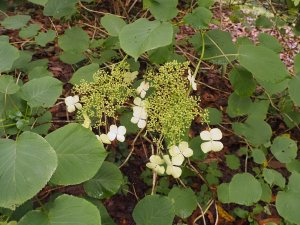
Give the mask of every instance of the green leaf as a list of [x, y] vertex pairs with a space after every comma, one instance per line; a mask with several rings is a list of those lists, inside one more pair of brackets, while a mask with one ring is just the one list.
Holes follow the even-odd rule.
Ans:
[[226, 164], [230, 169], [234, 170], [239, 169], [241, 165], [240, 161], [238, 157], [234, 155], [225, 155], [226, 160]]
[[35, 67], [31, 70], [30, 70], [28, 74], [29, 80], [31, 80], [44, 77], [52, 77], [53, 75], [46, 67], [38, 66], [36, 67]]
[[212, 125], [217, 125], [221, 123], [222, 121], [222, 112], [215, 108], [214, 108], [209, 107], [205, 109], [208, 110], [209, 119], [209, 123], [207, 124]]
[[219, 30], [209, 30], [205, 35], [205, 49], [204, 60], [208, 60], [213, 63], [216, 64], [221, 64], [219, 65], [227, 64], [236, 59], [237, 49], [232, 40], [232, 38], [229, 32], [227, 32]]
[[46, 205], [48, 210], [47, 211], [41, 210], [33, 210], [28, 213], [19, 221], [18, 225], [49, 225], [53, 224], [74, 225], [74, 224], [79, 225], [101, 225], [101, 220], [99, 212], [96, 206], [86, 200], [76, 197], [64, 194], [56, 198], [54, 202]]
[[30, 38], [36, 35], [41, 28], [42, 27], [38, 24], [31, 24], [27, 27], [24, 27], [20, 30], [19, 35], [22, 39]]
[[112, 163], [108, 162], [103, 162], [102, 166], [101, 167], [95, 176], [91, 179], [85, 182], [84, 185], [85, 192], [91, 197], [99, 199], [109, 198], [110, 197], [117, 193], [119, 189], [123, 182], [123, 178], [122, 174], [120, 170], [117, 166]]
[[229, 183], [223, 183], [219, 185], [217, 189], [217, 193], [218, 199], [219, 201], [226, 204], [226, 203], [230, 203], [229, 194]]
[[[268, 111], [270, 103], [270, 101], [268, 100], [256, 100], [256, 101], [252, 103], [250, 109], [249, 108], [248, 113], [249, 117], [256, 118], [258, 120], [265, 120], [267, 116]], [[264, 98], [265, 96], [263, 95], [260, 97]]]
[[261, 197], [262, 193], [262, 189], [260, 183], [256, 180], [254, 176], [248, 173], [242, 173], [234, 175], [234, 176], [229, 184], [229, 196], [230, 202], [237, 203], [237, 204], [249, 206], [259, 201]]
[[167, 197], [156, 195], [149, 195], [139, 201], [133, 211], [133, 218], [137, 225], [172, 225], [175, 215], [174, 207], [172, 201]]
[[299, 53], [295, 56], [294, 61], [294, 70], [296, 74], [300, 73], [300, 53]]
[[183, 19], [185, 23], [191, 25], [193, 28], [198, 29], [207, 29], [211, 20], [213, 15], [211, 11], [209, 9], [202, 7], [198, 7], [192, 11], [192, 13], [187, 14]]
[[300, 75], [296, 75], [298, 76], [295, 76], [289, 81], [288, 86], [288, 90], [290, 97], [294, 103], [295, 105], [300, 106], [300, 94], [299, 90], [300, 80]]
[[275, 158], [279, 161], [283, 163], [288, 163], [292, 161], [292, 160], [296, 158], [298, 149], [295, 141], [287, 137], [283, 136], [280, 136], [275, 138], [271, 147], [271, 151]]
[[268, 81], [266, 81], [256, 78], [257, 82], [262, 86], [269, 95], [272, 95], [280, 93], [285, 90], [288, 86], [289, 80], [291, 80], [287, 78], [277, 83], [271, 83]]
[[289, 76], [285, 66], [276, 53], [269, 49], [261, 46], [246, 45], [242, 45], [239, 50], [239, 60], [240, 64], [252, 73], [255, 78], [260, 80], [265, 81], [272, 83], [277, 83], [283, 80]]
[[283, 49], [282, 45], [279, 42], [276, 38], [269, 34], [265, 33], [261, 33], [258, 35], [258, 39], [261, 45], [272, 50], [276, 53], [280, 53]]
[[47, 43], [51, 42], [55, 39], [56, 35], [55, 31], [53, 30], [47, 30], [47, 32], [46, 33], [42, 32], [39, 33], [35, 38], [36, 43], [41, 46], [44, 47], [48, 44]]
[[19, 87], [16, 83], [12, 76], [7, 75], [3, 75], [1, 76], [0, 77], [0, 92], [4, 94], [12, 94], [16, 93], [19, 89]]
[[56, 168], [57, 164], [57, 158], [55, 152], [47, 141], [37, 134], [29, 132], [24, 132], [14, 141], [10, 139], [0, 139], [0, 184], [1, 188], [0, 197], [0, 207], [10, 208], [13, 209], [35, 195], [43, 188], [50, 179]]
[[82, 67], [77, 70], [73, 75], [70, 81], [69, 82], [74, 85], [76, 84], [79, 85], [83, 79], [86, 82], [93, 82], [94, 80], [93, 75], [98, 71], [99, 67], [99, 65], [95, 63], [92, 63], [92, 64], [85, 66]]
[[286, 164], [286, 167], [289, 172], [295, 172], [300, 173], [300, 161], [298, 160], [292, 160], [290, 163]]
[[60, 36], [58, 40], [59, 47], [65, 51], [68, 52], [77, 52], [81, 53], [87, 50], [89, 46], [89, 42], [90, 43], [88, 34], [81, 28], [79, 27], [73, 27], [65, 31], [64, 35]]
[[272, 191], [269, 185], [267, 184], [262, 180], [260, 180], [261, 188], [262, 186], [262, 191], [261, 200], [265, 202], [270, 203], [272, 199]]
[[258, 164], [264, 164], [262, 163], [266, 162], [266, 157], [264, 153], [261, 149], [257, 148], [258, 149], [253, 149], [252, 152], [253, 161]]
[[70, 124], [58, 129], [51, 133], [46, 136], [46, 139], [51, 145], [56, 152], [58, 157], [58, 166], [54, 174], [51, 179], [51, 182], [58, 185], [69, 185], [78, 184], [88, 180], [92, 178], [96, 174], [98, 170], [101, 166], [106, 156], [106, 152], [101, 142], [98, 141], [93, 132], [79, 124]]
[[197, 198], [194, 192], [189, 188], [182, 189], [177, 187], [173, 187], [170, 192], [169, 191], [168, 197], [173, 201], [175, 209], [175, 214], [179, 217], [184, 219], [185, 218], [189, 217], [197, 207]]
[[229, 75], [229, 79], [234, 89], [234, 91], [237, 95], [242, 96], [251, 96], [255, 90], [256, 86], [256, 83], [251, 73], [242, 67], [234, 67], [236, 68], [232, 69]]
[[3, 72], [8, 71], [11, 69], [15, 60], [19, 58], [19, 53], [18, 49], [14, 47], [8, 43], [4, 42], [0, 42], [0, 74]]
[[229, 97], [228, 102], [227, 112], [230, 117], [234, 117], [246, 115], [249, 111], [252, 105], [252, 101], [251, 101], [250, 97], [246, 96], [241, 96], [237, 95], [234, 91]]
[[37, 78], [39, 79], [34, 79], [24, 84], [21, 88], [21, 97], [28, 102], [28, 104], [32, 107], [38, 107], [40, 106], [45, 107], [49, 107], [53, 106], [59, 96], [61, 95], [62, 91], [62, 83], [58, 80], [52, 77], [51, 77], [45, 76], [47, 77]]
[[178, 12], [177, 8], [178, 0], [148, 0], [148, 4], [151, 14], [157, 19], [162, 21], [166, 21], [171, 19], [175, 17], [176, 16]]
[[256, 19], [256, 26], [259, 27], [267, 28], [271, 28], [273, 27], [273, 23], [270, 20], [270, 19], [265, 16], [262, 15], [260, 16]]
[[23, 72], [23, 70], [28, 64], [32, 59], [32, 57], [33, 53], [29, 51], [19, 51], [19, 56], [13, 63], [13, 65], [11, 69], [13, 70], [14, 69], [21, 69]]
[[171, 24], [167, 22], [151, 21], [144, 18], [141, 18], [130, 24], [124, 26], [119, 35], [120, 43], [121, 47], [127, 54], [131, 56], [137, 60], [138, 57], [145, 52], [154, 49], [164, 46], [170, 45], [172, 43], [173, 33], [173, 28]]
[[285, 186], [285, 182], [286, 182], [284, 177], [283, 177], [281, 173], [277, 172], [277, 171], [272, 169], [264, 168], [263, 171], [263, 176], [266, 182], [270, 185], [276, 185], [280, 187], [280, 188], [284, 188]]
[[5, 27], [7, 29], [19, 29], [23, 27], [28, 23], [31, 18], [30, 16], [26, 15], [15, 15], [17, 16], [12, 16], [6, 17], [2, 22], [1, 20], [1, 25]]
[[252, 145], [257, 146], [262, 145], [269, 142], [272, 135], [272, 130], [269, 124], [262, 120], [251, 116], [244, 122], [246, 123], [233, 123], [233, 129], [236, 133], [245, 137]]
[[59, 19], [62, 17], [69, 17], [73, 15], [76, 11], [76, 4], [78, 0], [48, 0], [46, 4], [45, 5], [44, 10], [43, 12], [45, 16], [52, 16], [57, 19]]
[[283, 192], [278, 192], [276, 199], [276, 208], [280, 216], [281, 216], [288, 221], [296, 224], [300, 224], [300, 216], [299, 211], [300, 203], [299, 187], [300, 185], [300, 174], [296, 172], [293, 172], [289, 179], [288, 190]]
[[135, 124], [134, 124], [130, 121], [133, 116], [133, 112], [123, 112], [120, 118], [120, 121], [121, 125], [126, 127], [128, 135], [129, 134], [134, 134], [139, 133], [137, 132], [141, 129]]
[[101, 225], [116, 225], [116, 224], [112, 219], [108, 213], [107, 210], [103, 204], [100, 200], [92, 199], [86, 199], [89, 201], [93, 203], [98, 209], [100, 213], [101, 217]]
[[106, 14], [108, 15], [103, 16], [100, 21], [102, 26], [104, 27], [110, 36], [118, 36], [121, 30], [126, 24], [126, 23], [123, 19], [118, 16], [110, 14]]
[[46, 4], [48, 0], [28, 0], [28, 1], [33, 3], [36, 4], [43, 6], [45, 6], [45, 4]]
[[83, 55], [82, 53], [75, 51], [66, 51], [68, 52], [63, 52], [60, 56], [60, 60], [64, 62], [64, 63], [71, 64], [75, 64], [85, 59], [84, 53]]
[[214, 4], [215, 2], [215, 0], [199, 0], [197, 1], [198, 3], [199, 8], [200, 7], [204, 7], [208, 8]]

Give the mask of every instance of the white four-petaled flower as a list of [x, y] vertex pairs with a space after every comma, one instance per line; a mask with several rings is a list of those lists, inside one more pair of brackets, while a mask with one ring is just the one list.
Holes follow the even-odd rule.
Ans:
[[164, 155], [163, 158], [164, 160], [167, 165], [166, 174], [171, 175], [175, 178], [179, 178], [180, 177], [182, 173], [182, 169], [179, 167], [177, 166], [181, 166], [172, 160], [172, 162], [169, 155]]
[[125, 139], [126, 129], [124, 126], [120, 126], [118, 127], [115, 125], [111, 125], [110, 128], [109, 132], [107, 134], [109, 140], [112, 141], [116, 139], [121, 142], [124, 142]]
[[146, 120], [148, 116], [146, 110], [145, 105], [145, 101], [142, 100], [138, 97], [137, 96], [134, 100], [135, 107], [134, 105], [133, 110], [133, 117], [131, 118], [131, 122], [135, 124], [137, 124], [138, 127], [142, 129], [143, 128], [146, 126]]
[[193, 150], [189, 148], [188, 143], [183, 141], [184, 142], [180, 142], [178, 146], [174, 145], [170, 147], [169, 152], [172, 157], [172, 161], [177, 165], [182, 165], [183, 162], [185, 157], [187, 158], [192, 156], [193, 154]]
[[164, 174], [165, 170], [166, 169], [162, 166], [160, 165], [164, 163], [164, 161], [160, 156], [156, 155], [152, 155], [149, 160], [150, 160], [150, 162], [146, 164], [146, 166], [159, 174]]
[[82, 106], [79, 102], [79, 96], [77, 95], [73, 96], [69, 96], [65, 98], [65, 103], [67, 107], [67, 111], [70, 112], [70, 113], [75, 111], [76, 109], [76, 108], [80, 110], [82, 107]]
[[205, 142], [201, 144], [201, 148], [204, 153], [206, 153], [210, 151], [214, 151], [217, 152], [223, 149], [223, 145], [222, 142], [218, 141], [222, 139], [222, 134], [221, 130], [217, 128], [214, 128], [208, 131], [202, 131], [200, 134], [201, 139], [205, 141]]
[[190, 83], [190, 85], [191, 85], [193, 90], [197, 90], [197, 85], [195, 81], [195, 75], [194, 77], [191, 73], [191, 70], [188, 70], [188, 77], [187, 77]]
[[149, 86], [149, 82], [142, 81], [140, 85], [139, 86], [136, 91], [138, 95], [139, 94], [141, 97], [141, 98], [145, 98], [146, 94], [147, 90], [148, 92]]

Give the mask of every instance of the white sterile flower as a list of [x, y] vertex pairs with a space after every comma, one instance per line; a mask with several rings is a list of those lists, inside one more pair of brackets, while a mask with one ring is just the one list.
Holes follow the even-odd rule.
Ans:
[[202, 131], [200, 134], [201, 139], [207, 142], [205, 142], [201, 144], [201, 148], [204, 153], [206, 153], [210, 151], [214, 151], [217, 152], [223, 149], [223, 145], [222, 142], [218, 141], [222, 139], [222, 134], [221, 130], [217, 128], [214, 128], [208, 131]]
[[182, 172], [181, 168], [177, 166], [181, 166], [175, 163], [177, 162], [174, 162], [170, 160], [170, 156], [168, 155], [164, 155], [163, 158], [165, 162], [167, 165], [166, 173], [169, 175], [171, 175], [175, 178], [179, 178], [181, 176]]
[[117, 127], [116, 125], [112, 125], [111, 124], [110, 129], [107, 135], [109, 140], [112, 141], [116, 139], [121, 142], [124, 142], [125, 139], [126, 129], [124, 126], [121, 126]]
[[145, 107], [145, 100], [140, 99], [142, 98], [137, 97], [135, 98], [133, 104], [134, 102], [135, 107]]
[[143, 128], [146, 126], [146, 120], [148, 115], [147, 114], [145, 107], [145, 101], [138, 97], [137, 96], [134, 100], [135, 107], [134, 105], [133, 110], [133, 117], [131, 118], [131, 122], [135, 124], [137, 124], [138, 127], [142, 129]]
[[103, 143], [106, 144], [111, 144], [111, 141], [109, 139], [107, 134], [102, 134], [99, 136], [100, 135], [96, 135], [97, 139]]
[[70, 112], [70, 113], [75, 111], [76, 109], [76, 108], [80, 110], [82, 107], [82, 106], [79, 102], [79, 96], [77, 95], [73, 96], [69, 96], [65, 98], [65, 103], [67, 107], [67, 111]]
[[144, 98], [146, 94], [147, 90], [148, 92], [149, 86], [149, 82], [142, 81], [140, 85], [137, 89], [136, 91], [138, 95], [139, 94], [141, 97], [142, 98]]
[[188, 70], [188, 77], [187, 77], [190, 82], [190, 86], [191, 85], [193, 90], [197, 90], [197, 85], [195, 81], [195, 75], [194, 77], [191, 73], [191, 70]]
[[83, 113], [84, 120], [84, 124], [83, 122], [82, 126], [88, 129], [91, 129], [91, 121], [87, 114], [85, 113]]
[[153, 170], [159, 174], [164, 174], [165, 170], [166, 169], [162, 166], [160, 165], [164, 163], [164, 161], [160, 156], [156, 155], [152, 155], [149, 160], [151, 161], [145, 165], [147, 166], [147, 167]]
[[183, 141], [177, 146], [174, 145], [170, 147], [169, 152], [169, 153], [172, 157], [172, 161], [177, 165], [181, 165], [183, 162], [185, 157], [187, 158], [192, 156], [193, 154], [193, 150], [188, 147], [188, 143]]

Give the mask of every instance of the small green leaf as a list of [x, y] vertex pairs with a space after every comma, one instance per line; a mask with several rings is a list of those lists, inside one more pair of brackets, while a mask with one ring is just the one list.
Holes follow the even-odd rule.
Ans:
[[300, 173], [300, 161], [295, 159], [296, 160], [293, 160], [289, 163], [286, 164], [286, 167], [289, 172], [295, 172]]
[[229, 75], [229, 78], [232, 85], [236, 94], [240, 96], [251, 96], [253, 92], [254, 92], [256, 87], [256, 83], [251, 73], [242, 67], [234, 67], [236, 68], [232, 69]]
[[45, 77], [34, 79], [28, 82], [21, 87], [21, 97], [28, 102], [28, 104], [32, 107], [37, 107], [41, 106], [45, 107], [49, 107], [53, 106], [59, 96], [61, 95], [62, 91], [62, 83], [58, 80], [52, 77], [45, 76], [47, 77]]
[[249, 111], [252, 105], [252, 101], [251, 101], [250, 97], [246, 96], [241, 96], [237, 95], [234, 91], [229, 97], [228, 102], [227, 112], [230, 117], [234, 117], [246, 115]]
[[261, 197], [262, 193], [262, 189], [260, 183], [256, 180], [254, 176], [248, 173], [242, 173], [234, 175], [234, 176], [229, 184], [229, 196], [230, 202], [237, 203], [237, 204], [249, 206], [259, 201]]
[[1, 188], [0, 197], [0, 206], [13, 209], [35, 195], [43, 188], [50, 179], [56, 168], [57, 164], [57, 158], [54, 150], [46, 140], [37, 134], [29, 132], [24, 132], [14, 141], [10, 139], [0, 139], [0, 163], [3, 167], [0, 167], [0, 184]]
[[38, 78], [46, 77], [47, 76], [52, 77], [53, 75], [46, 67], [38, 66], [36, 67], [35, 67], [31, 70], [30, 71], [28, 74], [29, 80], [30, 80]]
[[198, 0], [197, 3], [198, 1], [198, 6], [201, 7], [209, 8], [211, 6], [215, 3], [215, 0]]
[[271, 151], [275, 158], [281, 162], [284, 163], [288, 163], [292, 161], [292, 160], [296, 158], [298, 149], [297, 145], [295, 141], [287, 137], [283, 136], [280, 136], [275, 138], [271, 147]]
[[73, 15], [76, 11], [76, 6], [77, 0], [48, 0], [46, 4], [45, 5], [44, 10], [43, 12], [45, 16], [52, 16], [57, 19], [59, 19], [62, 17], [68, 17]]
[[191, 25], [193, 28], [198, 29], [207, 29], [211, 20], [213, 15], [211, 11], [208, 9], [203, 7], [199, 7], [191, 11], [193, 12], [188, 14], [183, 18], [185, 23]]
[[101, 24], [106, 30], [110, 36], [118, 36], [121, 30], [126, 24], [126, 23], [123, 19], [118, 16], [110, 14], [107, 14], [101, 18]]
[[26, 15], [15, 15], [17, 16], [12, 16], [6, 17], [2, 22], [1, 20], [1, 25], [5, 27], [7, 29], [19, 29], [23, 27], [28, 23], [31, 18], [30, 16]]
[[64, 194], [55, 199], [53, 203], [51, 202], [46, 205], [47, 209], [46, 211], [42, 210], [34, 210], [29, 212], [19, 221], [18, 225], [48, 225], [52, 224], [75, 225], [73, 224], [80, 225], [101, 225], [101, 220], [99, 212], [96, 206], [86, 200], [76, 197]]
[[30, 38], [36, 35], [41, 28], [42, 27], [38, 24], [31, 24], [27, 27], [24, 27], [20, 30], [19, 35], [22, 39]]
[[84, 80], [86, 82], [93, 82], [94, 80], [93, 75], [98, 71], [99, 67], [99, 65], [95, 63], [92, 63], [92, 64], [85, 66], [82, 67], [77, 70], [73, 75], [70, 81], [69, 82], [74, 85], [77, 84], [78, 86], [81, 82], [81, 80]]
[[35, 38], [36, 43], [41, 46], [44, 47], [48, 44], [47, 43], [51, 42], [55, 39], [56, 35], [55, 31], [53, 30], [48, 30], [46, 33], [42, 32], [39, 33]]
[[16, 83], [12, 76], [7, 75], [3, 75], [1, 76], [0, 77], [0, 92], [4, 94], [12, 94], [16, 93], [19, 89], [19, 87]]
[[91, 197], [99, 199], [108, 198], [116, 194], [120, 187], [123, 182], [123, 178], [122, 174], [120, 170], [117, 166], [112, 163], [108, 162], [103, 162], [102, 166], [94, 177], [84, 183], [84, 188], [87, 194]]
[[273, 24], [270, 20], [270, 19], [265, 16], [262, 15], [258, 17], [256, 21], [256, 26], [259, 27], [268, 28], [272, 28], [273, 26]]
[[28, 64], [32, 59], [32, 57], [33, 53], [29, 51], [19, 51], [19, 56], [13, 63], [12, 69], [19, 69], [23, 70]]
[[230, 169], [234, 170], [239, 169], [241, 165], [240, 162], [239, 158], [237, 156], [233, 155], [225, 155], [226, 160], [226, 164]]
[[127, 54], [131, 56], [137, 60], [138, 57], [145, 52], [154, 49], [164, 46], [170, 45], [172, 43], [173, 33], [173, 28], [171, 24], [167, 22], [151, 21], [144, 18], [141, 18], [130, 24], [124, 26], [119, 35], [120, 43], [121, 47]]
[[18, 49], [14, 47], [8, 43], [4, 42], [0, 42], [0, 74], [3, 72], [8, 71], [11, 69], [15, 61], [16, 60], [18, 59], [20, 55]]
[[276, 185], [282, 188], [286, 187], [285, 186], [285, 179], [282, 175], [282, 174], [272, 169], [264, 168], [263, 171], [263, 176], [266, 182], [270, 185]]
[[295, 56], [294, 61], [294, 69], [296, 74], [300, 73], [300, 53], [299, 53]]
[[230, 203], [229, 192], [229, 183], [223, 183], [219, 185], [217, 189], [217, 193], [218, 199], [219, 201], [226, 204], [226, 203]]
[[209, 107], [205, 109], [208, 110], [209, 120], [209, 125], [217, 125], [221, 123], [222, 121], [222, 112], [215, 108], [214, 108]]
[[173, 201], [175, 209], [175, 214], [179, 217], [184, 219], [185, 218], [189, 217], [197, 207], [197, 199], [195, 194], [190, 188], [186, 189], [181, 189], [177, 187], [173, 187], [170, 192], [169, 191], [168, 197]]
[[48, 0], [28, 0], [28, 1], [33, 3], [36, 4], [43, 6], [45, 6], [45, 4], [46, 4]]
[[129, 134], [134, 134], [139, 133], [137, 132], [141, 129], [135, 124], [134, 124], [130, 121], [133, 116], [133, 112], [123, 112], [120, 118], [120, 121], [121, 125], [126, 127], [128, 135]]
[[296, 75], [298, 76], [295, 76], [289, 81], [288, 86], [288, 90], [290, 97], [294, 103], [295, 105], [300, 106], [300, 94], [299, 90], [300, 80], [300, 75]]
[[175, 216], [175, 212], [173, 204], [171, 200], [167, 197], [156, 195], [149, 195], [139, 201], [133, 211], [133, 218], [137, 225], [172, 225]]
[[255, 163], [262, 164], [266, 161], [266, 157], [264, 153], [261, 149], [257, 148], [258, 149], [253, 149], [252, 152], [252, 156]]
[[175, 17], [176, 16], [178, 12], [177, 8], [178, 0], [148, 0], [148, 6], [152, 15], [157, 19], [162, 21], [166, 21], [171, 19]]
[[78, 184], [88, 180], [92, 178], [97, 172], [101, 166], [106, 156], [106, 152], [104, 148], [102, 143], [98, 141], [93, 132], [85, 128], [81, 125], [72, 123], [58, 129], [51, 133], [46, 136], [46, 139], [51, 145], [56, 152], [58, 159], [58, 166], [54, 174], [51, 179], [51, 182], [58, 185], [69, 185]]

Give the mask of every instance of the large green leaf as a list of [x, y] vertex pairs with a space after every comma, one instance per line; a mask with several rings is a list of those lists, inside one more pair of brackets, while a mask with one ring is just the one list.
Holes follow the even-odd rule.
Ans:
[[77, 70], [73, 75], [70, 81], [69, 82], [73, 84], [80, 84], [81, 80], [83, 80], [87, 82], [91, 82], [94, 81], [93, 75], [98, 71], [99, 67], [100, 66], [96, 63], [92, 63], [92, 64], [85, 66], [82, 67]]
[[18, 59], [19, 55], [19, 53], [18, 49], [6, 42], [0, 42], [0, 74], [11, 69], [15, 60]]
[[46, 4], [43, 12], [45, 16], [52, 16], [57, 19], [59, 19], [62, 17], [68, 17], [72, 15], [76, 12], [76, 6], [75, 6], [78, 0], [48, 0]]
[[82, 28], [78, 27], [73, 27], [65, 31], [65, 33], [61, 36], [59, 37], [58, 41], [59, 47], [63, 49], [64, 51], [68, 51], [83, 52], [88, 49], [89, 45], [89, 37], [88, 35]]
[[171, 24], [167, 22], [151, 21], [144, 18], [141, 18], [130, 24], [124, 26], [119, 35], [120, 43], [121, 47], [127, 54], [131, 56], [137, 60], [138, 57], [145, 52], [154, 49], [171, 44], [173, 36], [173, 28]]
[[16, 93], [19, 89], [19, 87], [16, 83], [12, 76], [6, 75], [2, 75], [4, 76], [0, 76], [0, 92], [6, 94], [12, 94]]
[[240, 64], [252, 73], [254, 77], [258, 79], [263, 81], [267, 81], [273, 83], [277, 83], [283, 80], [289, 76], [285, 66], [280, 59], [278, 54], [271, 50], [267, 48], [260, 46], [246, 45], [242, 45], [239, 50], [239, 60]]
[[178, 0], [148, 0], [148, 4], [151, 14], [157, 19], [162, 21], [166, 21], [171, 19], [175, 17], [176, 16], [178, 12], [177, 8]]
[[290, 97], [294, 103], [295, 105], [300, 106], [300, 94], [299, 90], [300, 84], [300, 74], [296, 76], [295, 76], [289, 81], [288, 86], [288, 90]]
[[149, 195], [139, 201], [134, 209], [133, 214], [133, 218], [137, 225], [172, 225], [175, 215], [174, 207], [172, 201], [167, 197], [156, 195]]
[[109, 35], [114, 36], [118, 36], [121, 30], [126, 24], [126, 23], [123, 19], [118, 16], [110, 14], [107, 14], [101, 18], [101, 25], [105, 28]]
[[76, 225], [101, 225], [101, 221], [99, 212], [96, 206], [86, 200], [77, 197], [66, 195], [61, 195], [52, 203], [46, 204], [48, 211], [38, 210], [30, 211], [19, 221], [18, 225]]
[[282, 45], [279, 42], [276, 38], [269, 34], [265, 33], [261, 33], [258, 35], [258, 39], [261, 45], [272, 50], [276, 53], [280, 53], [283, 49]]
[[60, 185], [65, 185], [78, 184], [88, 180], [92, 178], [97, 172], [100, 167], [106, 156], [106, 152], [101, 142], [98, 141], [93, 132], [79, 124], [69, 124], [51, 133], [46, 136], [46, 140], [51, 144], [53, 148], [56, 152], [58, 157], [58, 166], [51, 180], [52, 183]]
[[227, 32], [219, 30], [209, 30], [205, 35], [205, 50], [204, 59], [216, 64], [227, 64], [236, 59], [237, 49], [232, 40], [232, 38], [229, 32]]
[[39, 79], [34, 79], [28, 82], [21, 87], [21, 95], [24, 100], [26, 100], [31, 107], [37, 107], [41, 106], [46, 107], [51, 107], [56, 102], [57, 98], [61, 95], [62, 89], [62, 83], [58, 80], [52, 77], [51, 77], [45, 76], [47, 77], [37, 78]]
[[17, 16], [12, 16], [6, 17], [2, 22], [1, 20], [1, 25], [5, 27], [7, 29], [19, 29], [23, 27], [28, 23], [31, 18], [30, 16], [26, 15], [15, 15]]
[[286, 182], [284, 177], [283, 177], [281, 173], [277, 172], [277, 171], [272, 169], [264, 168], [263, 171], [263, 176], [266, 182], [270, 185], [276, 185], [282, 188], [286, 187], [285, 186], [285, 182]]
[[173, 201], [175, 209], [175, 214], [181, 218], [185, 218], [189, 217], [192, 213], [197, 207], [197, 198], [195, 194], [190, 188], [188, 189], [181, 189], [177, 187], [175, 187], [169, 192], [168, 197]]
[[199, 7], [195, 9], [194, 9], [192, 13], [187, 14], [184, 18], [184, 22], [192, 26], [193, 28], [198, 29], [207, 29], [209, 24], [211, 20], [213, 15], [209, 9], [203, 7]]
[[228, 102], [227, 112], [230, 117], [235, 117], [245, 115], [248, 113], [251, 107], [252, 103], [250, 97], [246, 96], [241, 96], [237, 95], [234, 91], [229, 97]]
[[120, 170], [117, 166], [112, 163], [108, 162], [103, 162], [102, 166], [101, 167], [95, 176], [91, 179], [84, 183], [84, 188], [87, 194], [91, 197], [101, 199], [110, 197], [116, 193], [119, 189], [121, 185], [123, 182], [123, 178], [122, 174]]
[[29, 132], [25, 132], [20, 135], [16, 141], [9, 139], [0, 139], [0, 184], [1, 188], [0, 195], [0, 207], [10, 208], [14, 208], [32, 197], [45, 186], [50, 179], [56, 168], [57, 164], [57, 158], [55, 152], [47, 141], [37, 134]]
[[259, 201], [261, 197], [262, 193], [262, 191], [261, 184], [256, 180], [254, 176], [248, 173], [242, 173], [234, 175], [234, 176], [229, 184], [229, 198], [230, 202], [249, 206]]
[[271, 147], [271, 151], [275, 158], [281, 162], [284, 163], [288, 163], [292, 161], [292, 160], [296, 158], [298, 149], [297, 144], [295, 141], [287, 137], [283, 136], [279, 136], [275, 138]]

